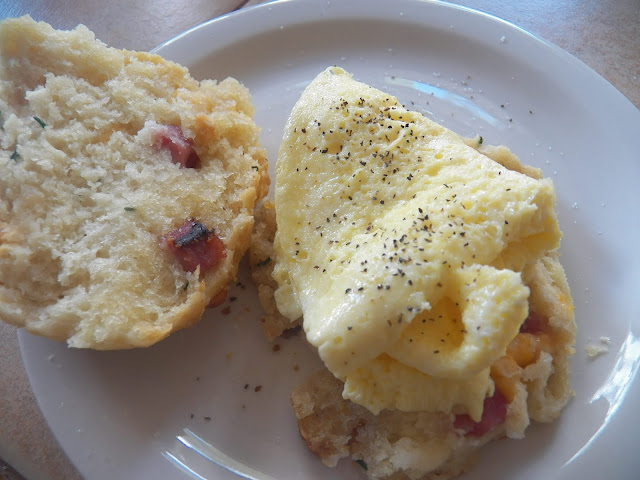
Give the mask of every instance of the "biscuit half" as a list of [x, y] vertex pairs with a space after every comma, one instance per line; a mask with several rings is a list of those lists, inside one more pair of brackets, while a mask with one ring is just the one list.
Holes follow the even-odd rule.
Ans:
[[60, 31], [26, 17], [4, 20], [0, 25], [0, 194], [0, 319], [33, 332], [80, 348], [113, 349], [150, 346], [178, 329], [197, 323], [209, 302], [221, 298], [228, 283], [234, 279], [240, 259], [249, 246], [255, 204], [267, 193], [269, 182], [265, 150], [261, 149], [250, 92], [235, 79], [195, 81], [186, 68], [149, 53], [120, 50], [105, 46], [83, 25], [71, 31]]

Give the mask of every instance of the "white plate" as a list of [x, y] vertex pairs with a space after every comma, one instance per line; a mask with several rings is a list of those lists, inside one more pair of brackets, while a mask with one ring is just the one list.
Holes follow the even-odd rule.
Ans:
[[[635, 438], [640, 428], [640, 387], [638, 380], [640, 312], [639, 203], [640, 159], [636, 143], [640, 128], [640, 112], [608, 83], [573, 57], [515, 27], [489, 16], [446, 4], [411, 0], [328, 2], [310, 0], [261, 5], [202, 25], [158, 48], [159, 54], [189, 66], [196, 77], [222, 78], [230, 74], [245, 83], [253, 93], [263, 143], [274, 163], [285, 119], [304, 86], [327, 65], [340, 64], [359, 79], [396, 94], [404, 102], [465, 135], [481, 134], [487, 142], [507, 144], [525, 161], [542, 168], [556, 183], [563, 236], [562, 256], [575, 299], [579, 332], [572, 366], [575, 396], [557, 423], [531, 426], [524, 441], [502, 441], [488, 447], [467, 479], [496, 478], [540, 479], [637, 478], [639, 460]], [[362, 478], [357, 466], [347, 462], [336, 471], [327, 469], [302, 446], [288, 400], [289, 390], [319, 363], [298, 338], [277, 341], [281, 348], [277, 353], [262, 338], [256, 291], [244, 271], [240, 283], [229, 295], [238, 299], [208, 313], [200, 324], [148, 349], [117, 352], [80, 351], [21, 332], [20, 342], [25, 364], [38, 401], [58, 440], [82, 475], [89, 479], [134, 478], [138, 479], [237, 478], [232, 474], [197, 455], [177, 440], [187, 427], [239, 465], [278, 479]], [[611, 338], [609, 354], [589, 360], [584, 347], [603, 336]], [[194, 470], [189, 474], [177, 467], [180, 462]]]

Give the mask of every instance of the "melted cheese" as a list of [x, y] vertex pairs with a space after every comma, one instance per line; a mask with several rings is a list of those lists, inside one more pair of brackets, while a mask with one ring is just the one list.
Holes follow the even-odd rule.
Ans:
[[559, 244], [560, 235], [554, 211], [555, 196], [550, 180], [537, 180], [507, 169], [466, 145], [461, 137], [415, 112], [405, 110], [394, 97], [361, 83], [339, 68], [328, 68], [309, 85], [293, 109], [286, 127], [276, 168], [275, 197], [277, 225], [274, 276], [279, 286], [275, 295], [280, 312], [292, 319], [303, 316], [305, 334], [331, 372], [346, 383], [344, 395], [375, 412], [383, 408], [451, 411], [455, 406], [480, 418], [483, 397], [493, 389], [488, 366], [503, 355], [527, 314], [528, 289], [522, 282], [520, 272], [525, 265]]

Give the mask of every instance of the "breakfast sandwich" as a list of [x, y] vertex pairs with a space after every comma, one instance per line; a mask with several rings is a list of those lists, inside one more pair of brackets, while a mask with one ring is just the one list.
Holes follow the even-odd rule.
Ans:
[[248, 90], [235, 79], [195, 81], [185, 68], [153, 54], [108, 48], [83, 25], [71, 31], [58, 31], [27, 16], [0, 22], [0, 281], [0, 319], [46, 337], [67, 342], [70, 347], [104, 349], [147, 347], [176, 330], [197, 323], [207, 305], [223, 300], [226, 287], [235, 277], [238, 264], [249, 245], [255, 204], [267, 193], [269, 181], [265, 153], [258, 142], [259, 130], [253, 120], [254, 109]]
[[267, 314], [265, 330], [270, 337], [301, 321], [308, 343], [316, 349], [326, 368], [306, 380], [290, 396], [301, 435], [309, 448], [331, 467], [344, 457], [355, 460], [370, 478], [401, 479], [449, 478], [466, 470], [479, 446], [498, 437], [522, 438], [530, 420], [550, 421], [556, 418], [571, 396], [569, 366], [575, 334], [571, 295], [557, 252], [562, 238], [555, 211], [554, 185], [534, 168], [525, 166], [505, 147], [490, 147], [477, 140], [467, 140], [418, 113], [406, 110], [393, 96], [354, 80], [347, 72], [334, 66], [319, 74], [296, 103], [287, 122], [276, 168], [274, 207], [268, 205], [261, 214], [267, 225], [256, 228], [251, 262]]

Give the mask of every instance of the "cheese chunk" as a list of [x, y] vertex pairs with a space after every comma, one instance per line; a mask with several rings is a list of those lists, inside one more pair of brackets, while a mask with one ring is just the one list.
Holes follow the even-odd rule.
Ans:
[[[538, 259], [545, 252], [558, 247], [561, 236], [554, 211], [555, 199], [552, 181], [534, 179], [505, 168], [465, 144], [461, 137], [415, 112], [407, 111], [396, 98], [356, 81], [344, 70], [334, 67], [323, 72], [308, 86], [292, 111], [287, 124], [276, 167], [275, 198], [277, 225], [274, 276], [279, 286], [274, 295], [280, 312], [292, 319], [302, 316], [305, 334], [331, 372], [346, 383], [345, 396], [375, 412], [382, 408], [451, 410], [455, 403], [478, 418], [484, 396], [492, 389], [487, 368], [504, 353], [528, 313], [528, 291], [519, 274], [525, 265]], [[453, 384], [461, 394], [444, 394], [439, 386]], [[416, 377], [424, 378], [401, 385], [388, 379]]]

